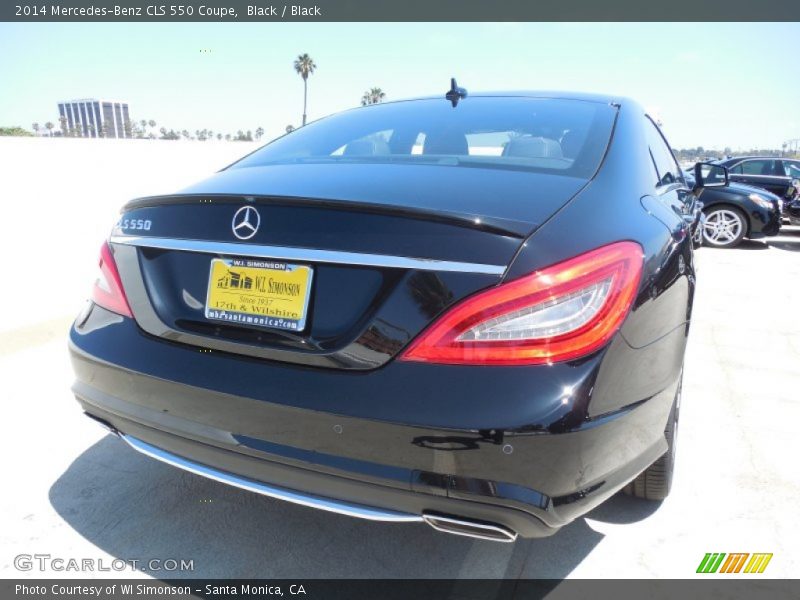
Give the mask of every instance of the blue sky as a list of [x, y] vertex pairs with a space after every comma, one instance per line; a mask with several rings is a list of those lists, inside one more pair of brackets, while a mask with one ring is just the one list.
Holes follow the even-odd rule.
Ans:
[[659, 115], [672, 146], [719, 148], [779, 147], [786, 139], [800, 138], [800, 79], [796, 65], [800, 24], [598, 24], [428, 23], [406, 24], [273, 23], [91, 24], [0, 24], [0, 127], [57, 121], [57, 100], [98, 96], [129, 101], [133, 118], [155, 119], [159, 126], [232, 132], [263, 127], [270, 138], [282, 133], [287, 124], [299, 125], [302, 111], [302, 83], [291, 67], [296, 54], [308, 51], [319, 67], [309, 81], [309, 119], [358, 105], [363, 92], [374, 85], [383, 88], [389, 100], [445, 92], [452, 74], [471, 90], [526, 89], [558, 89], [614, 93], [633, 97]]

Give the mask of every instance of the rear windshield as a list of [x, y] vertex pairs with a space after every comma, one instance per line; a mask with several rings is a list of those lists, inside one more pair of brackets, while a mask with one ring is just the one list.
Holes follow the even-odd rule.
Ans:
[[617, 109], [607, 104], [579, 100], [512, 97], [466, 97], [454, 107], [444, 98], [380, 104], [348, 111], [322, 119], [275, 140], [231, 166], [235, 168], [293, 163], [322, 162], [426, 164], [505, 169], [519, 169], [590, 178], [600, 164], [611, 135]]

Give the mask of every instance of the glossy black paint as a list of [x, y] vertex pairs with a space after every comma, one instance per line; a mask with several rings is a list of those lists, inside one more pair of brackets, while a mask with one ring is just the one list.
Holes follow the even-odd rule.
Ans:
[[[800, 176], [800, 161], [775, 157], [745, 156], [741, 157], [731, 157], [717, 162], [729, 169], [730, 180], [764, 189], [780, 197], [791, 198], [795, 193], [792, 181]], [[758, 165], [758, 169], [748, 169], [747, 164]], [[791, 176], [796, 171], [797, 175]]]
[[[778, 235], [780, 229], [781, 213], [780, 198], [763, 188], [733, 181], [733, 175], [729, 174], [731, 181], [728, 186], [704, 188], [696, 190], [696, 195], [706, 211], [715, 206], [731, 206], [737, 208], [746, 218], [747, 230], [744, 237], [753, 238]], [[757, 194], [773, 203], [773, 207], [768, 209], [755, 202], [749, 197], [753, 194]], [[694, 178], [689, 174], [685, 174], [689, 185], [694, 185]]]
[[[176, 332], [174, 339], [181, 340], [181, 332], [259, 347], [261, 357], [340, 368], [373, 368], [385, 363], [429, 323], [430, 319], [458, 299], [498, 281], [498, 276], [472, 273], [430, 272], [325, 264], [314, 264], [314, 282], [309, 321], [303, 334], [234, 326], [206, 321], [202, 310], [208, 283], [208, 255], [145, 249], [138, 252], [138, 268], [121, 263], [123, 282], [132, 290], [132, 278], [140, 271], [147, 293], [147, 300], [164, 323]], [[282, 204], [273, 199], [255, 200], [265, 224], [252, 243], [366, 253], [376, 253], [442, 260], [475, 261], [490, 264], [507, 264], [520, 244], [520, 236], [475, 225], [472, 221], [428, 217], [390, 212], [365, 212], [363, 208]], [[230, 215], [245, 201], [241, 198], [213, 197], [164, 204], [144, 206], [125, 212], [126, 218], [147, 219], [154, 223], [146, 235], [230, 241]], [[191, 221], [181, 217], [188, 209], [199, 216]]]
[[800, 195], [793, 200], [787, 203], [784, 212], [783, 216], [789, 220], [792, 225], [800, 225]]
[[[181, 195], [212, 197], [216, 195], [247, 197], [251, 196], [294, 200], [294, 205], [321, 202], [350, 210], [400, 212], [406, 214], [418, 214], [439, 219], [449, 217], [473, 223], [477, 217], [500, 229], [520, 234], [527, 233], [577, 192], [586, 182], [582, 179], [521, 171], [503, 171], [503, 177], [487, 178], [485, 169], [457, 168], [444, 168], [426, 165], [360, 164], [304, 164], [228, 169], [182, 191]], [[144, 203], [152, 203], [154, 199], [145, 199], [130, 204], [131, 208]], [[263, 235], [268, 235], [274, 230], [266, 230]]]
[[[682, 179], [657, 187], [644, 131], [645, 113], [634, 101], [594, 96], [586, 101], [609, 103], [619, 114], [601, 167], [591, 180], [487, 169], [398, 165], [296, 165], [227, 171], [176, 196], [143, 199], [127, 205], [124, 217], [152, 219], [150, 235], [230, 240], [230, 215], [250, 197], [269, 217], [260, 243], [506, 264], [503, 276], [313, 265], [323, 282], [316, 288], [309, 333], [296, 337], [261, 331], [262, 340], [246, 340], [274, 353], [270, 360], [212, 348], [212, 341], [222, 335], [237, 343], [235, 331], [193, 331], [209, 341], [208, 345], [182, 343], [180, 332], [193, 317], [178, 297], [183, 289], [200, 296], [210, 257], [138, 249], [138, 264], [156, 312], [177, 332], [160, 338], [143, 331], [136, 322], [95, 306], [75, 322], [70, 337], [76, 395], [87, 412], [152, 444], [226, 470], [316, 494], [412, 512], [436, 511], [496, 522], [528, 536], [547, 535], [609, 497], [667, 450], [663, 433], [683, 365], [695, 284], [692, 233], [697, 224], [696, 196]], [[635, 304], [618, 334], [603, 349], [580, 359], [546, 366], [474, 367], [407, 363], [392, 358], [447, 307], [473, 292], [619, 240], [636, 240], [644, 250], [644, 271]], [[358, 368], [334, 357], [368, 350], [382, 356], [371, 368]], [[369, 332], [378, 321], [389, 325], [377, 338]], [[350, 280], [337, 302], [336, 282]]]
[[312, 315], [303, 332], [264, 329], [207, 321], [202, 310], [208, 282], [208, 256], [144, 249], [139, 252], [139, 265], [152, 306], [162, 322], [175, 332], [174, 340], [192, 343], [181, 334], [193, 334], [216, 340], [258, 348], [260, 357], [295, 363], [345, 369], [363, 369], [381, 366], [393, 357], [437, 315], [456, 300], [496, 282], [498, 277], [493, 275], [444, 272], [440, 273], [321, 264], [314, 265], [313, 295], [309, 308]]
[[[393, 362], [383, 368], [357, 374], [253, 360], [154, 340], [142, 332], [132, 322], [94, 306], [87, 320], [72, 331], [72, 361], [78, 380], [73, 388], [84, 409], [120, 430], [158, 446], [196, 459], [209, 453], [206, 464], [238, 473], [238, 454], [259, 458], [265, 463], [244, 474], [267, 481], [272, 468], [292, 468], [315, 480], [306, 489], [289, 479], [277, 480], [283, 485], [335, 498], [330, 482], [316, 477], [334, 476], [421, 495], [412, 500], [403, 496], [389, 500], [362, 496], [360, 502], [407, 511], [418, 504], [428, 510], [440, 508], [437, 497], [468, 499], [477, 505], [461, 507], [457, 514], [505, 523], [525, 535], [545, 535], [609, 496], [664, 451], [665, 442], [655, 429], [665, 422], [675, 385], [643, 401], [632, 401], [641, 391], [641, 384], [613, 401], [630, 404], [594, 418], [586, 414], [595, 385], [610, 391], [602, 364], [606, 352], [630, 366], [636, 353], [620, 338], [607, 350], [578, 363], [556, 365], [536, 378], [534, 399], [530, 374], [515, 367], [493, 368], [490, 375], [478, 369]], [[525, 526], [509, 514], [526, 513]], [[660, 357], [648, 351], [640, 360], [651, 361]], [[661, 378], [674, 366], [665, 361]], [[685, 331], [673, 335], [679, 345]]]

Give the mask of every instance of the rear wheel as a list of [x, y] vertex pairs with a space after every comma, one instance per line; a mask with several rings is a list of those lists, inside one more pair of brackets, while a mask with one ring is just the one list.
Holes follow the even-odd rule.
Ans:
[[672, 483], [676, 452], [679, 414], [682, 390], [682, 374], [664, 433], [668, 444], [668, 451], [649, 467], [622, 489], [625, 494], [639, 498], [656, 501], [665, 499], [669, 495]]
[[703, 227], [703, 238], [708, 245], [721, 248], [731, 248], [737, 246], [743, 238], [746, 232], [746, 224], [744, 213], [733, 207], [724, 206], [711, 208], [706, 211], [706, 218]]

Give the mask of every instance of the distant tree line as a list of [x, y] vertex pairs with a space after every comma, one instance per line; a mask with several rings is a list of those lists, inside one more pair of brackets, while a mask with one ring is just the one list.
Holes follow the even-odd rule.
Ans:
[[10, 127], [0, 127], [0, 136], [8, 136], [31, 137], [34, 135], [31, 131], [25, 130], [24, 128], [16, 126]]
[[[198, 129], [193, 132], [185, 129], [181, 130], [169, 129], [163, 126], [156, 130], [157, 124], [156, 120], [126, 120], [123, 125], [126, 137], [136, 139], [189, 140], [205, 141], [209, 140], [228, 141], [258, 141], [264, 136], [264, 129], [260, 126], [253, 130], [239, 130], [235, 133], [216, 132], [210, 129]], [[47, 121], [44, 126], [48, 137], [91, 137], [110, 138], [114, 137], [111, 124], [107, 122], [98, 132], [93, 125], [87, 126], [88, 136], [84, 134], [84, 130], [80, 126], [69, 127], [65, 116], [59, 120], [60, 128], [56, 130], [54, 123]], [[39, 123], [33, 123], [30, 131], [19, 126], [7, 127], [0, 127], [0, 136], [30, 136], [39, 135], [43, 130]]]
[[673, 149], [676, 159], [680, 162], [699, 162], [709, 160], [723, 159], [727, 157], [736, 156], [754, 156], [777, 157], [797, 157], [800, 153], [788, 147], [785, 143], [782, 148], [778, 149], [762, 148], [751, 148], [747, 149], [739, 148], [735, 150], [727, 146], [721, 150], [717, 149], [708, 149], [701, 146], [694, 148]]
[[[260, 126], [252, 130], [238, 130], [234, 133], [225, 133], [206, 128], [193, 131], [168, 128], [163, 126], [157, 129], [156, 120], [127, 120], [124, 125], [126, 136], [135, 139], [187, 140], [204, 141], [214, 140], [221, 141], [260, 141], [266, 131]], [[702, 147], [673, 149], [676, 159], [682, 163], [691, 163], [728, 157], [748, 155], [782, 157], [800, 157], [800, 152], [784, 144], [782, 148], [751, 148], [747, 149], [726, 147], [720, 150]], [[76, 127], [69, 130], [65, 117], [60, 119], [60, 129], [56, 131], [54, 123], [47, 121], [44, 126], [48, 136], [75, 137], [84, 137], [82, 131]], [[0, 136], [30, 136], [39, 135], [43, 130], [39, 123], [33, 123], [30, 131], [18, 126], [0, 127]], [[362, 105], [376, 104], [382, 101], [386, 95], [378, 88], [372, 88], [363, 94], [361, 101]], [[98, 137], [112, 137], [107, 125], [99, 133]], [[296, 128], [289, 124], [286, 128], [286, 133], [290, 133]], [[89, 126], [90, 137], [94, 130]]]

